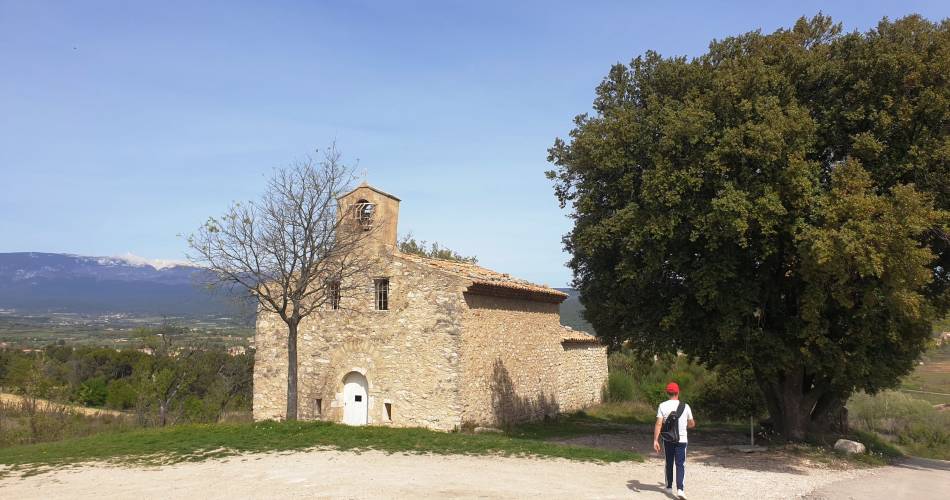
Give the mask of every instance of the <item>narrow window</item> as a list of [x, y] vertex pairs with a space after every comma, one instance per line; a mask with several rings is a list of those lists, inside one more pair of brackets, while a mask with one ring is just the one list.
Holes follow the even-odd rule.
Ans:
[[392, 403], [386, 403], [384, 404], [385, 408], [386, 416], [387, 421], [391, 422], [392, 420]]
[[375, 306], [377, 310], [388, 310], [389, 279], [384, 278], [374, 280], [375, 288]]
[[328, 299], [329, 305], [331, 309], [336, 310], [340, 308], [340, 281], [331, 281], [328, 285]]
[[314, 408], [315, 415], [318, 417], [322, 417], [322, 399], [317, 398], [319, 399], [315, 399]]

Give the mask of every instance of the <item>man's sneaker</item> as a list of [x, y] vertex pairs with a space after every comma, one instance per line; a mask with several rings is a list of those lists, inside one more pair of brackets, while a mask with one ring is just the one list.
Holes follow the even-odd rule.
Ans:
[[677, 490], [677, 498], [684, 500], [686, 499], [686, 496], [683, 490]]

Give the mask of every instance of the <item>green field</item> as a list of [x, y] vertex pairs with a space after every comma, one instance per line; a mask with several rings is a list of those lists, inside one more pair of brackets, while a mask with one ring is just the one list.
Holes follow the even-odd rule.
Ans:
[[901, 384], [900, 390], [918, 399], [922, 399], [935, 404], [950, 403], [950, 344], [946, 344], [930, 351], [923, 357], [922, 362]]
[[139, 332], [144, 328], [156, 327], [166, 322], [189, 329], [188, 341], [196, 343], [228, 346], [247, 345], [254, 332], [253, 326], [243, 325], [228, 318], [178, 318], [121, 314], [91, 315], [64, 313], [27, 314], [0, 310], [0, 347], [37, 348], [53, 344], [78, 345], [119, 348], [140, 346]]

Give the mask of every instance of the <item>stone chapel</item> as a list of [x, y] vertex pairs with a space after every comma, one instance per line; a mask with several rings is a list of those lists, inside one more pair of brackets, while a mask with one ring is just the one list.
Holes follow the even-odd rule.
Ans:
[[[399, 199], [364, 183], [339, 199], [340, 214], [354, 219], [353, 224], [379, 224], [373, 228], [371, 251], [378, 252], [378, 268], [358, 288], [329, 302], [325, 308], [304, 319], [298, 330], [298, 418], [326, 420], [354, 425], [383, 425], [451, 430], [466, 426], [497, 426], [575, 411], [600, 402], [607, 375], [606, 349], [595, 336], [560, 325], [559, 306], [567, 294], [468, 263], [434, 259], [399, 252], [397, 242]], [[256, 353], [253, 383], [253, 419], [283, 419], [286, 407], [286, 326], [275, 314], [258, 314], [255, 341]]]

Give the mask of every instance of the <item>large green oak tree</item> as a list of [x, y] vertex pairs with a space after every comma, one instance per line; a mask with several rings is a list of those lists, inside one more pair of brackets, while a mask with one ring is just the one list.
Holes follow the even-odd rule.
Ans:
[[549, 153], [557, 198], [572, 209], [574, 227], [564, 240], [588, 319], [611, 346], [627, 341], [643, 352], [682, 352], [712, 367], [751, 367], [777, 430], [792, 440], [833, 429], [849, 396], [858, 389], [872, 392], [896, 385], [912, 368], [929, 339], [933, 320], [946, 314], [950, 300], [950, 218], [950, 21], [935, 23], [917, 16], [881, 21], [873, 31], [845, 33], [829, 17], [819, 15], [770, 34], [753, 32], [712, 42], [707, 53], [697, 58], [666, 58], [650, 51], [626, 65], [615, 65], [597, 88], [593, 113], [578, 116], [568, 141], [557, 139]]

